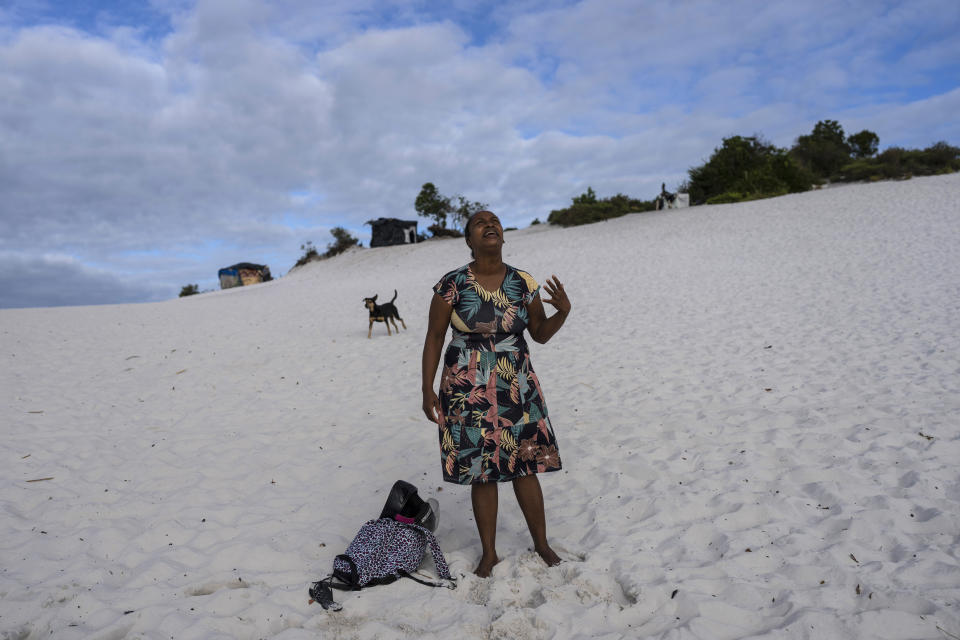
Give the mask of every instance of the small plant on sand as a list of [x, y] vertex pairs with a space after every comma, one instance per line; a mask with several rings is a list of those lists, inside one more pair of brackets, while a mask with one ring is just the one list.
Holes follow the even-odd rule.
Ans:
[[195, 295], [199, 293], [198, 284], [189, 284], [182, 287], [179, 297], [184, 297], [192, 295]]
[[318, 252], [312, 241], [308, 240], [299, 247], [304, 253], [298, 260], [295, 265], [295, 267], [303, 266], [309, 262], [320, 259]]
[[331, 231], [335, 241], [327, 245], [324, 257], [329, 258], [339, 254], [354, 246], [360, 246], [358, 239], [351, 235], [345, 228], [339, 227], [335, 227]]

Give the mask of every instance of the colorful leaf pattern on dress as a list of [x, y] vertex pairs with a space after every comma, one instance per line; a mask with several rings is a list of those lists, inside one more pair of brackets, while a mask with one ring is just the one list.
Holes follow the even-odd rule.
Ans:
[[497, 291], [487, 291], [477, 282], [468, 265], [445, 274], [433, 290], [453, 307], [452, 338], [446, 350], [440, 385], [440, 400], [445, 422], [439, 436], [444, 480], [460, 484], [508, 481], [528, 474], [559, 470], [561, 466], [557, 445], [538, 380], [531, 363], [524, 335], [528, 319], [527, 306], [539, 293], [539, 285], [529, 274], [507, 265], [503, 282]]

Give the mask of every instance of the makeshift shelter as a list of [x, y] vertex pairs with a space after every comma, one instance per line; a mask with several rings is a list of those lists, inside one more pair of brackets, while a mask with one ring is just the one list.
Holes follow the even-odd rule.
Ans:
[[273, 280], [268, 266], [249, 263], [238, 263], [226, 268], [220, 269], [218, 273], [221, 289], [225, 289], [240, 286], [244, 286]]
[[368, 221], [364, 224], [370, 224], [372, 228], [371, 235], [370, 247], [390, 246], [417, 242], [417, 220], [409, 221], [392, 218], [380, 218]]

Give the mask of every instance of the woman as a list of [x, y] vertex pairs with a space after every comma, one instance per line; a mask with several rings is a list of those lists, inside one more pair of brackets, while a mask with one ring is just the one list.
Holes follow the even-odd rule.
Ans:
[[[486, 578], [499, 560], [495, 548], [499, 482], [510, 481], [530, 531], [536, 552], [551, 567], [561, 562], [547, 542], [543, 496], [536, 474], [561, 469], [556, 442], [538, 381], [530, 360], [523, 334], [525, 328], [537, 343], [546, 343], [563, 325], [572, 305], [556, 275], [543, 286], [550, 296], [546, 302], [557, 309], [548, 319], [539, 296], [539, 286], [531, 276], [502, 262], [503, 230], [498, 217], [490, 211], [481, 211], [468, 218], [464, 236], [474, 261], [446, 275], [435, 285], [424, 346], [422, 370], [423, 409], [427, 418], [439, 425], [444, 481], [471, 485], [472, 504], [482, 546], [482, 556], [474, 573]], [[445, 354], [439, 398], [433, 387], [448, 324], [453, 327], [453, 336]]]

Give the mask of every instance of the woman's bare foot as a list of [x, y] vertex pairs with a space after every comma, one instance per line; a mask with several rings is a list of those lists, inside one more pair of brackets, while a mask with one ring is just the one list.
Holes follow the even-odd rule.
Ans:
[[535, 549], [538, 554], [549, 567], [552, 567], [560, 564], [563, 560], [548, 546]]
[[489, 577], [494, 566], [499, 562], [499, 558], [495, 554], [492, 558], [482, 557], [477, 567], [474, 572], [478, 577], [484, 578]]

